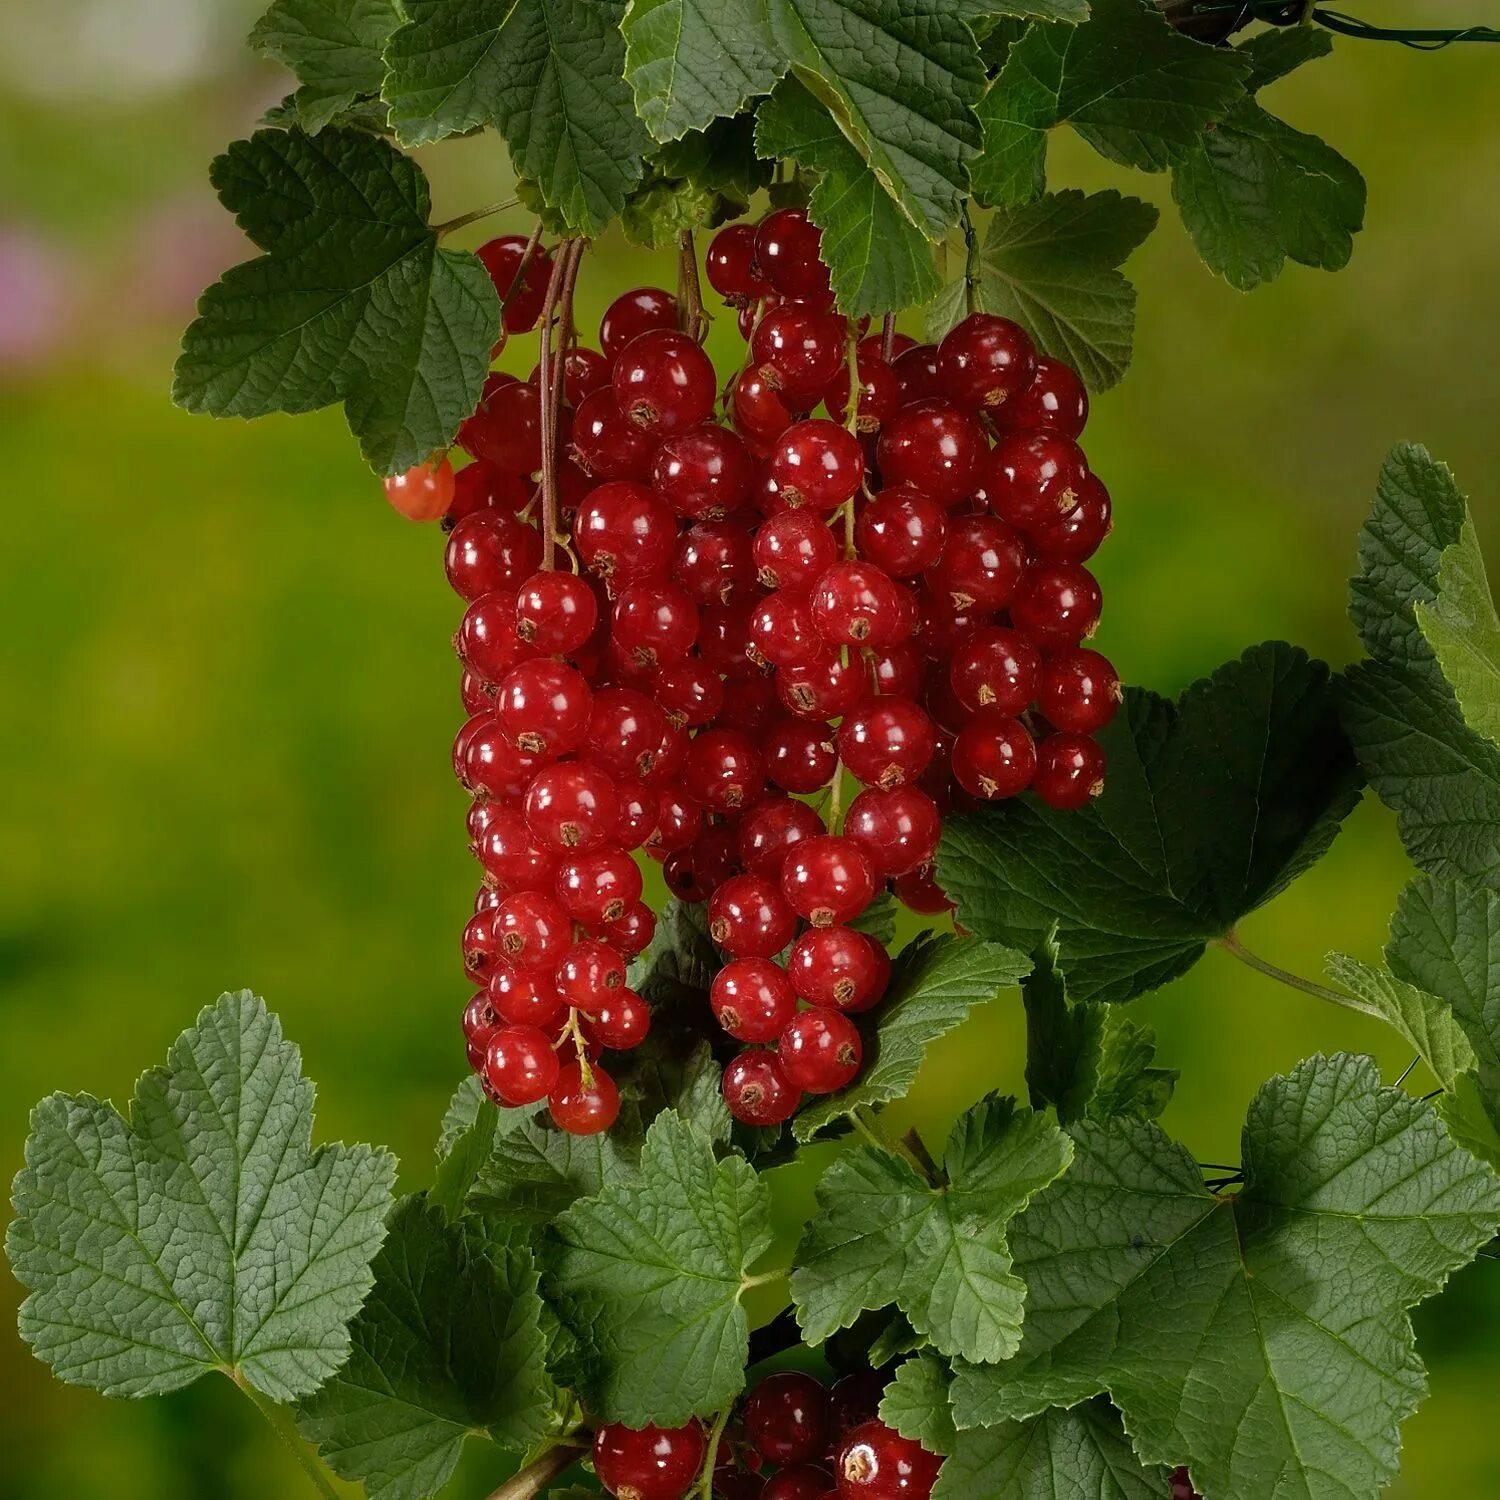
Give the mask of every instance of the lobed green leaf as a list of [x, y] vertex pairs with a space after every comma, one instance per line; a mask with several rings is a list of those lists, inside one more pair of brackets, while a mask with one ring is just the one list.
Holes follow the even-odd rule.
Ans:
[[385, 74], [382, 46], [401, 20], [396, 0], [275, 0], [251, 31], [250, 44], [296, 73], [300, 86], [292, 97], [297, 124], [313, 135], [357, 104], [379, 95]]

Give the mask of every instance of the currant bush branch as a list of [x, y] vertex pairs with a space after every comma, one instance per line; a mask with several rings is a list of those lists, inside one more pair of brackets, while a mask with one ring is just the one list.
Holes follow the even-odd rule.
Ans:
[[1376, 1007], [1352, 995], [1335, 990], [1287, 971], [1247, 949], [1239, 939], [1236, 931], [1232, 929], [1229, 933], [1216, 940], [1216, 944], [1256, 971], [1293, 989], [1381, 1021], [1386, 1019]]

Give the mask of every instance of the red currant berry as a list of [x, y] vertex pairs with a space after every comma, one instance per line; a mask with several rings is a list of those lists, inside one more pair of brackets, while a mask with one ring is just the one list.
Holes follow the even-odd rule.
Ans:
[[1083, 484], [1078, 503], [1072, 511], [1032, 530], [1027, 536], [1033, 551], [1039, 558], [1056, 562], [1081, 563], [1091, 557], [1108, 535], [1112, 527], [1112, 503], [1107, 490], [1094, 474], [1090, 474]]
[[637, 901], [628, 906], [622, 915], [598, 928], [599, 936], [613, 947], [626, 959], [634, 958], [649, 947], [655, 932], [656, 922], [655, 916], [643, 902]]
[[826, 832], [822, 817], [808, 804], [791, 798], [773, 795], [756, 803], [740, 821], [737, 838], [737, 851], [740, 862], [750, 874], [768, 876], [778, 879], [786, 853], [793, 844]]
[[913, 1440], [904, 1437], [877, 1419], [866, 1423], [849, 1433], [840, 1448], [834, 1465], [840, 1500], [929, 1500], [943, 1461]]
[[752, 1390], [744, 1405], [745, 1436], [767, 1461], [781, 1467], [805, 1463], [825, 1453], [827, 1436], [828, 1395], [823, 1386], [810, 1376], [799, 1372], [783, 1372], [766, 1377]]
[[669, 852], [690, 848], [703, 830], [703, 813], [700, 805], [674, 788], [659, 793], [657, 828], [650, 842], [653, 850]]
[[571, 941], [571, 926], [567, 914], [552, 896], [540, 892], [524, 891], [508, 895], [496, 909], [492, 918], [498, 953], [517, 968], [552, 971]]
[[953, 518], [942, 556], [927, 577], [932, 590], [945, 596], [956, 613], [991, 612], [1005, 606], [1016, 591], [1025, 570], [1026, 551], [1018, 533], [1005, 522], [993, 516], [973, 515]]
[[855, 1428], [875, 1419], [889, 1378], [875, 1370], [866, 1369], [853, 1372], [836, 1381], [829, 1394], [829, 1420], [830, 1434], [837, 1446]]
[[[481, 991], [472, 996], [465, 1008], [462, 1020], [467, 1060], [471, 1070], [477, 1073], [482, 1070], [488, 1041], [502, 1023], [487, 991]], [[795, 996], [792, 1003], [795, 1012]]]
[[539, 389], [527, 383], [512, 381], [490, 389], [475, 412], [463, 425], [458, 439], [473, 456], [515, 475], [533, 475], [541, 466], [542, 427]]
[[697, 426], [711, 416], [717, 393], [716, 375], [709, 357], [692, 337], [671, 328], [644, 333], [625, 347], [616, 360], [611, 381], [619, 407], [633, 424], [659, 437]]
[[657, 704], [676, 727], [700, 727], [712, 721], [723, 707], [725, 696], [723, 681], [706, 663], [694, 656], [659, 669], [652, 680], [652, 692]]
[[899, 587], [882, 569], [859, 560], [835, 563], [816, 581], [810, 599], [812, 616], [820, 636], [831, 645], [869, 645], [875, 647], [894, 645], [910, 633], [911, 619]]
[[1091, 736], [1110, 722], [1123, 699], [1119, 677], [1111, 663], [1099, 653], [1087, 649], [1069, 648], [1054, 653], [1045, 663], [1037, 705], [1044, 716], [1056, 729]]
[[1078, 375], [1062, 361], [1043, 355], [1037, 357], [1035, 374], [1029, 386], [1011, 398], [996, 418], [1006, 430], [1020, 431], [1051, 430], [1076, 441], [1085, 427], [1089, 411], [1088, 393]]
[[897, 696], [914, 697], [922, 693], [925, 676], [925, 665], [922, 653], [913, 642], [903, 642], [867, 655], [873, 688], [877, 694]]
[[700, 617], [698, 608], [685, 590], [674, 584], [650, 581], [635, 583], [626, 588], [616, 601], [612, 617], [615, 642], [640, 667], [654, 670], [685, 659], [699, 635]]
[[705, 827], [695, 842], [691, 851], [695, 870], [704, 887], [707, 896], [711, 896], [718, 887], [739, 872], [736, 831], [729, 823]]
[[759, 369], [747, 367], [734, 381], [730, 402], [730, 412], [735, 430], [751, 445], [762, 450], [773, 442], [793, 419], [778, 384], [779, 378]]
[[1021, 326], [1000, 316], [975, 312], [966, 317], [947, 334], [938, 349], [938, 373], [946, 394], [953, 403], [970, 410], [994, 410], [1022, 393], [1033, 381], [1038, 360], [1031, 341]]
[[757, 228], [749, 224], [732, 224], [720, 230], [711, 241], [705, 257], [705, 271], [710, 284], [730, 305], [743, 306], [759, 299], [771, 288], [762, 276], [755, 258]]
[[990, 509], [1011, 525], [1025, 531], [1045, 526], [1069, 515], [1078, 503], [1089, 471], [1083, 453], [1072, 440], [1053, 432], [1020, 432], [1001, 435], [984, 470], [984, 491]]
[[715, 943], [733, 958], [768, 958], [786, 948], [797, 930], [797, 918], [781, 894], [778, 880], [771, 876], [743, 874], [729, 878], [712, 893], [709, 905], [709, 932]]
[[488, 272], [504, 307], [503, 323], [506, 333], [520, 333], [534, 328], [542, 311], [553, 266], [551, 254], [538, 248], [527, 258], [530, 242], [525, 235], [513, 234], [498, 237], [481, 246], [476, 253]]
[[979, 483], [982, 460], [987, 449], [984, 432], [974, 417], [942, 401], [922, 401], [907, 405], [882, 427], [877, 450], [881, 474], [886, 485], [909, 485], [949, 507], [973, 493]]
[[588, 395], [578, 407], [574, 421], [571, 442], [577, 462], [587, 474], [606, 480], [644, 481], [650, 474], [656, 445], [654, 437], [629, 421], [615, 397], [612, 387], [606, 387]]
[[[619, 1094], [613, 1078], [596, 1064], [591, 1065], [586, 1079], [581, 1062], [574, 1061], [562, 1064], [558, 1078], [548, 1096], [549, 1111], [554, 1122], [567, 1133], [583, 1136], [603, 1133], [614, 1124], [619, 1112]], [[676, 1500], [682, 1491], [662, 1492], [663, 1500]], [[643, 1496], [651, 1492], [641, 1491]]]
[[802, 795], [818, 791], [828, 784], [838, 766], [834, 732], [826, 722], [814, 719], [782, 719], [770, 729], [764, 741], [765, 762], [768, 779], [785, 791]]
[[[856, 360], [859, 384], [856, 400], [855, 429], [863, 435], [876, 431], [899, 410], [903, 402], [899, 380], [892, 366], [877, 355], [861, 351]], [[823, 391], [823, 402], [830, 416], [841, 425], [846, 424], [850, 391], [847, 372], [839, 372]]]
[[755, 567], [752, 555], [752, 539], [747, 528], [731, 521], [699, 521], [680, 535], [672, 571], [673, 577], [699, 605], [727, 604], [734, 600], [748, 597], [755, 585]]
[[513, 746], [530, 754], [556, 756], [578, 748], [588, 728], [593, 696], [586, 680], [575, 669], [548, 657], [521, 662], [504, 677], [497, 692], [495, 714], [501, 728]]
[[439, 519], [449, 510], [455, 491], [455, 476], [448, 458], [444, 456], [435, 461], [419, 464], [398, 475], [390, 476], [383, 481], [386, 496], [392, 507], [409, 520], [427, 522]]
[[754, 259], [761, 275], [778, 292], [787, 297], [816, 298], [827, 296], [830, 288], [828, 268], [820, 261], [821, 230], [810, 222], [804, 210], [793, 208], [772, 210], [761, 222], [756, 231]]
[[1097, 582], [1088, 570], [1077, 564], [1040, 562], [1027, 570], [1010, 603], [1012, 623], [1045, 650], [1055, 651], [1078, 643], [1092, 635], [1097, 626], [1102, 608], [1102, 594]]
[[758, 1500], [837, 1500], [832, 1478], [826, 1470], [812, 1465], [798, 1465], [778, 1471], [759, 1492]]
[[594, 572], [620, 586], [645, 579], [665, 576], [671, 566], [677, 536], [675, 515], [665, 502], [646, 486], [632, 482], [618, 481], [602, 484], [590, 493], [574, 517], [573, 536], [582, 562]]
[[444, 564], [449, 583], [462, 598], [472, 601], [492, 591], [515, 590], [534, 571], [541, 559], [542, 539], [536, 529], [498, 511], [484, 510], [469, 515], [455, 526], [446, 545]]
[[1002, 627], [984, 627], [970, 632], [957, 646], [950, 667], [951, 687], [959, 702], [970, 713], [991, 707], [1007, 715], [1019, 715], [1035, 700], [1041, 683], [1041, 655], [1027, 638], [1016, 631]]
[[658, 705], [642, 693], [630, 688], [606, 688], [594, 693], [589, 723], [580, 752], [615, 778], [649, 778], [655, 770], [668, 724]]
[[783, 433], [771, 453], [768, 472], [778, 486], [782, 503], [789, 508], [805, 507], [828, 513], [852, 498], [859, 489], [865, 474], [864, 451], [858, 439], [845, 428], [827, 420], [810, 419], [794, 424]]
[[544, 971], [521, 969], [507, 963], [499, 967], [490, 977], [487, 993], [498, 1015], [508, 1024], [538, 1028], [545, 1031], [555, 1026], [567, 1009], [567, 1003], [553, 981], [552, 976]]
[[669, 434], [656, 450], [652, 465], [651, 486], [678, 514], [694, 519], [718, 519], [739, 507], [748, 499], [754, 475], [754, 464], [741, 438], [729, 429], [710, 422], [690, 430]]
[[642, 877], [639, 868], [629, 854], [617, 847], [607, 847], [570, 855], [561, 861], [557, 870], [555, 890], [569, 916], [587, 925], [596, 927], [618, 921], [642, 896]]
[[782, 589], [762, 598], [753, 605], [750, 617], [750, 632], [760, 658], [777, 666], [800, 666], [810, 664], [827, 651], [826, 643], [815, 627], [810, 603], [806, 597]]
[[603, 997], [585, 1015], [582, 1029], [587, 1040], [603, 1048], [615, 1051], [630, 1051], [641, 1045], [650, 1031], [651, 1012], [645, 1001], [632, 990], [625, 988]]
[[460, 781], [471, 793], [499, 799], [520, 797], [545, 762], [545, 757], [513, 747], [495, 715], [491, 714], [469, 721], [455, 743], [455, 755], [458, 759]]
[[461, 676], [460, 687], [461, 700], [466, 713], [470, 716], [489, 713], [493, 708], [492, 687], [475, 673], [464, 670]]
[[721, 1083], [723, 1095], [732, 1116], [742, 1123], [757, 1127], [780, 1126], [794, 1114], [801, 1100], [801, 1093], [789, 1083], [776, 1053], [764, 1050], [748, 1050], [740, 1053], [728, 1063], [723, 1072]]
[[845, 320], [836, 314], [821, 312], [801, 303], [787, 303], [766, 312], [757, 326], [751, 341], [751, 357], [763, 376], [794, 405], [800, 408], [812, 405], [845, 365]]
[[932, 860], [941, 834], [941, 812], [931, 796], [917, 787], [900, 787], [887, 791], [872, 786], [855, 797], [847, 811], [844, 833], [862, 844], [879, 876], [898, 876], [906, 873]]
[[808, 665], [776, 669], [777, 690], [783, 704], [789, 712], [800, 718], [824, 720], [843, 716], [870, 690], [871, 681], [867, 663], [855, 655], [845, 663], [837, 653], [831, 650]]
[[939, 371], [937, 346], [930, 344], [912, 344], [893, 358], [893, 369], [897, 376], [903, 405], [944, 398], [945, 392]]
[[699, 636], [699, 652], [705, 662], [725, 678], [736, 683], [742, 683], [759, 677], [764, 669], [758, 663], [750, 628], [751, 604], [747, 601], [737, 601], [727, 606], [710, 606], [703, 611]]
[[764, 763], [758, 750], [748, 738], [734, 731], [712, 730], [698, 735], [691, 744], [684, 774], [685, 787], [691, 797], [713, 810], [724, 812], [748, 806], [759, 798], [765, 783]]
[[[587, 396], [610, 385], [611, 369], [610, 362], [598, 351], [582, 346], [576, 346], [568, 350], [563, 359], [563, 394], [567, 403], [576, 409]], [[536, 365], [528, 378], [530, 383], [537, 384], [540, 378], [540, 366]]]
[[953, 910], [953, 905], [936, 881], [934, 874], [928, 866], [897, 877], [893, 882], [893, 890], [898, 900], [910, 910], [920, 915], [937, 915]]
[[598, 623], [598, 602], [587, 582], [574, 575], [552, 571], [537, 572], [522, 583], [516, 595], [516, 632], [520, 639], [542, 654], [565, 654], [575, 652], [588, 641]]
[[1012, 797], [1025, 790], [1031, 783], [1036, 766], [1036, 749], [1030, 735], [1020, 721], [995, 709], [985, 709], [976, 714], [957, 736], [952, 752], [952, 772], [959, 785], [972, 796], [988, 801]]
[[532, 493], [532, 486], [520, 476], [508, 473], [482, 461], [475, 461], [455, 473], [454, 494], [445, 517], [445, 525], [453, 526], [470, 514], [483, 510], [494, 510], [503, 514], [513, 515], [524, 507]]
[[1105, 754], [1094, 741], [1082, 735], [1071, 733], [1058, 733], [1045, 737], [1037, 747], [1037, 765], [1032, 788], [1046, 805], [1062, 811], [1073, 811], [1083, 807], [1103, 793], [1106, 762]]
[[515, 625], [515, 596], [508, 591], [496, 591], [478, 596], [468, 607], [455, 637], [455, 647], [463, 664], [484, 682], [494, 684], [503, 680], [517, 665], [537, 654], [517, 636]]
[[910, 699], [882, 696], [863, 699], [844, 718], [838, 733], [838, 750], [843, 763], [860, 782], [888, 790], [914, 782], [926, 768], [935, 750], [936, 732], [932, 721], [924, 710]]
[[797, 1013], [797, 998], [786, 971], [766, 958], [747, 957], [734, 959], [715, 975], [710, 990], [710, 1005], [719, 1024], [728, 1035], [742, 1042], [765, 1043], [775, 1041]]
[[569, 1005], [591, 1012], [613, 993], [624, 987], [626, 978], [625, 964], [617, 951], [607, 944], [595, 939], [583, 939], [572, 944], [563, 955], [556, 970], [556, 986]]
[[862, 1059], [862, 1040], [853, 1022], [836, 1010], [819, 1007], [800, 1013], [786, 1028], [778, 1042], [778, 1056], [782, 1070], [791, 1086], [807, 1094], [822, 1095], [838, 1092], [849, 1085], [858, 1074]]
[[633, 340], [648, 332], [658, 330], [677, 330], [679, 323], [679, 311], [675, 296], [662, 288], [642, 287], [625, 293], [615, 299], [607, 309], [601, 321], [599, 342], [605, 357], [613, 362]]
[[922, 573], [934, 564], [941, 555], [947, 533], [946, 515], [943, 506], [910, 487], [898, 486], [884, 490], [861, 510], [856, 521], [856, 543], [861, 556], [894, 577], [905, 578]]
[[877, 890], [873, 869], [861, 846], [851, 838], [825, 835], [798, 842], [787, 854], [781, 873], [782, 892], [795, 912], [816, 927], [849, 923], [868, 907]]
[[534, 1026], [502, 1026], [488, 1040], [484, 1062], [484, 1077], [494, 1094], [509, 1108], [534, 1103], [545, 1097], [556, 1083], [559, 1071], [558, 1057], [546, 1035]]
[[524, 810], [529, 830], [543, 847], [559, 851], [596, 847], [615, 835], [619, 814], [619, 799], [614, 781], [603, 771], [584, 762], [572, 761], [548, 765], [536, 774], [525, 795]]
[[790, 510], [771, 516], [757, 529], [752, 550], [760, 583], [768, 589], [807, 590], [838, 560], [838, 544], [824, 519], [807, 511]]
[[1193, 1486], [1188, 1469], [1184, 1467], [1178, 1467], [1173, 1473], [1171, 1479], [1171, 1493], [1170, 1500], [1201, 1500]]
[[788, 957], [787, 972], [796, 995], [811, 1004], [851, 1013], [866, 1010], [881, 997], [877, 987], [882, 981], [884, 967], [876, 956], [874, 940], [852, 928], [836, 926], [808, 929], [797, 938]]
[[615, 781], [618, 798], [619, 814], [614, 836], [616, 841], [623, 849], [631, 850], [642, 847], [657, 827], [659, 795], [640, 780], [627, 778]]
[[508, 891], [549, 889], [555, 875], [556, 857], [541, 847], [520, 811], [494, 803], [478, 804], [492, 809], [482, 832], [475, 840], [475, 850], [487, 874]]

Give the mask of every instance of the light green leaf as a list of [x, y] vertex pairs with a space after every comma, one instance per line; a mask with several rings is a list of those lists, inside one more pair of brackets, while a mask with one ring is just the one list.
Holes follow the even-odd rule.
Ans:
[[536, 1272], [529, 1252], [496, 1248], [476, 1223], [449, 1225], [440, 1210], [410, 1196], [396, 1205], [384, 1246], [374, 1264], [375, 1286], [350, 1331], [354, 1350], [347, 1364], [299, 1409], [299, 1426], [337, 1475], [364, 1484], [370, 1500], [417, 1500], [437, 1493], [456, 1470], [466, 1436], [479, 1431], [503, 1446], [521, 1450], [547, 1434], [552, 1400]]
[[897, 959], [885, 998], [871, 1016], [874, 1025], [865, 1027], [864, 1062], [859, 1080], [845, 1091], [806, 1106], [793, 1120], [797, 1139], [808, 1141], [817, 1131], [863, 1106], [873, 1107], [903, 1096], [914, 1082], [928, 1046], [960, 1025], [975, 1006], [995, 998], [1002, 990], [1015, 984], [1030, 970], [1030, 960], [1022, 953], [993, 943], [928, 934], [915, 938]]
[[1015, 1267], [1028, 1286], [1021, 1351], [1003, 1366], [959, 1365], [952, 1390], [959, 1426], [993, 1426], [1110, 1391], [1144, 1463], [1172, 1463], [1191, 1453], [1194, 1481], [1207, 1500], [1279, 1494], [1326, 1500], [1373, 1499], [1396, 1472], [1399, 1421], [1413, 1410], [1426, 1388], [1406, 1309], [1432, 1294], [1491, 1237], [1500, 1221], [1500, 1179], [1452, 1142], [1428, 1105], [1382, 1085], [1370, 1058], [1314, 1058], [1262, 1088], [1249, 1113], [1243, 1139], [1244, 1189], [1228, 1199], [1206, 1192], [1193, 1159], [1148, 1122], [1075, 1125], [1076, 1162], [1011, 1230]]
[[1458, 539], [1443, 551], [1432, 599], [1418, 598], [1414, 606], [1417, 621], [1457, 699], [1467, 725], [1490, 740], [1500, 742], [1500, 619], [1496, 613], [1472, 517], [1465, 517]]
[[688, 131], [706, 129], [716, 118], [736, 115], [753, 97], [768, 93], [785, 70], [786, 62], [773, 47], [765, 0], [629, 0], [621, 25], [627, 45], [623, 72], [632, 86], [638, 113], [654, 137], [659, 141], [676, 140]]
[[685, 180], [670, 178], [651, 178], [628, 198], [621, 212], [621, 226], [628, 243], [655, 250], [674, 248], [679, 244], [681, 233], [724, 222], [720, 212], [724, 202], [718, 193]]
[[1016, 1347], [1021, 1328], [1023, 1291], [1011, 1270], [1005, 1227], [1031, 1197], [1065, 1170], [1071, 1157], [1067, 1137], [1043, 1115], [1016, 1110], [1013, 1100], [990, 1098], [969, 1110], [955, 1125], [944, 1158], [945, 1184], [931, 1188], [904, 1159], [864, 1146], [839, 1157], [817, 1188], [819, 1212], [809, 1224], [797, 1252], [790, 1286], [806, 1343], [820, 1343], [864, 1311], [895, 1303], [938, 1351], [984, 1362], [1005, 1359]]
[[298, 123], [310, 133], [316, 133], [359, 100], [379, 94], [385, 74], [382, 46], [401, 18], [394, 0], [275, 0], [251, 32], [250, 44], [296, 73], [300, 86], [293, 97]]
[[981, 143], [974, 110], [985, 85], [985, 72], [973, 30], [947, 0], [768, 0], [774, 46], [795, 77], [827, 106], [844, 135], [911, 223], [933, 240], [955, 225], [968, 188], [968, 161]]
[[1359, 778], [1336, 720], [1328, 668], [1284, 643], [1266, 643], [1188, 689], [1176, 705], [1140, 689], [1129, 690], [1124, 707], [1100, 738], [1110, 761], [1105, 793], [1086, 810], [1059, 814], [1027, 799], [946, 821], [938, 856], [939, 882], [957, 904], [960, 924], [982, 937], [1034, 950], [1056, 924], [1060, 958], [1074, 1000], [1121, 1001], [1158, 987], [1196, 964], [1209, 941], [1227, 934], [1244, 915], [1265, 903], [1323, 855], [1359, 796]]
[[24, 1169], [15, 1178], [7, 1251], [13, 1271], [28, 1293], [20, 1311], [20, 1334], [59, 1379], [117, 1396], [142, 1396], [180, 1389], [209, 1370], [226, 1370], [279, 1402], [313, 1391], [344, 1362], [350, 1346], [347, 1326], [369, 1289], [396, 1167], [386, 1152], [332, 1145], [311, 1149], [313, 1086], [302, 1077], [300, 1055], [260, 1000], [243, 991], [221, 997], [173, 1045], [166, 1064], [139, 1078], [128, 1119], [92, 1096], [51, 1095], [34, 1110]]
[[903, 1436], [920, 1443], [932, 1453], [946, 1454], [951, 1452], [958, 1437], [953, 1424], [949, 1398], [949, 1374], [943, 1363], [933, 1356], [923, 1355], [903, 1362], [884, 1391], [879, 1408], [880, 1419]]
[[1500, 1132], [1490, 1114], [1477, 1080], [1471, 1073], [1456, 1079], [1451, 1090], [1440, 1095], [1434, 1102], [1434, 1107], [1453, 1139], [1462, 1147], [1494, 1169], [1500, 1172]]
[[769, 1192], [742, 1157], [717, 1160], [710, 1137], [668, 1110], [648, 1130], [639, 1179], [610, 1179], [595, 1196], [581, 1199], [557, 1219], [546, 1255], [548, 1291], [564, 1322], [579, 1341], [583, 1363], [582, 1396], [600, 1418], [639, 1427], [651, 1422], [670, 1427], [723, 1408], [741, 1391], [748, 1354], [748, 1326], [741, 1302], [748, 1268], [770, 1243]]
[[478, 126], [494, 124], [507, 142], [516, 173], [534, 184], [542, 200], [575, 233], [596, 236], [619, 214], [631, 189], [641, 178], [652, 141], [637, 116], [624, 73], [624, 44], [618, 29], [624, 0], [407, 0], [408, 23], [393, 34], [385, 52], [389, 69], [384, 92], [398, 137], [404, 145], [419, 145]]
[[765, 157], [786, 158], [819, 175], [808, 204], [808, 215], [823, 231], [820, 255], [828, 266], [839, 307], [849, 315], [880, 315], [927, 301], [939, 286], [930, 243], [923, 232], [909, 220], [837, 126], [828, 110], [800, 83], [790, 78], [759, 108], [756, 147]]
[[1044, 351], [1070, 363], [1095, 393], [1117, 384], [1130, 361], [1135, 317], [1136, 289], [1116, 268], [1145, 240], [1157, 223], [1157, 211], [1151, 205], [1108, 189], [1088, 196], [1071, 189], [993, 214], [978, 257], [972, 289], [963, 276], [948, 286], [926, 315], [926, 333], [935, 342], [966, 314], [971, 297], [976, 310], [1004, 315], [1021, 324]]
[[972, 166], [973, 191], [980, 202], [993, 206], [1016, 205], [1037, 196], [1044, 186], [1046, 131], [1066, 122], [1109, 160], [1158, 172], [1184, 158], [1196, 145], [1203, 130], [1241, 97], [1251, 63], [1234, 52], [1205, 46], [1177, 32], [1149, 0], [1094, 0], [1089, 21], [1077, 26], [1035, 24], [1009, 51], [1004, 67], [978, 107], [984, 133], [983, 150]]
[[1399, 980], [1383, 968], [1372, 967], [1342, 953], [1329, 953], [1325, 965], [1330, 977], [1370, 1005], [1416, 1049], [1443, 1087], [1451, 1087], [1456, 1077], [1474, 1066], [1474, 1053], [1446, 1002], [1418, 987]]
[[470, 253], [438, 249], [426, 180], [415, 164], [385, 141], [365, 131], [329, 128], [313, 138], [300, 131], [262, 130], [215, 160], [211, 177], [222, 201], [265, 255], [234, 267], [204, 293], [176, 366], [172, 399], [190, 411], [241, 417], [316, 410], [341, 400], [366, 460], [381, 473], [399, 473], [446, 447], [478, 401], [498, 327], [498, 301], [484, 266]]
[[1468, 878], [1493, 888], [1500, 887], [1500, 746], [1467, 725], [1454, 693], [1418, 624], [1416, 606], [1437, 599], [1444, 553], [1462, 540], [1468, 510], [1450, 472], [1419, 446], [1404, 444], [1393, 449], [1383, 468], [1373, 512], [1360, 537], [1360, 572], [1351, 582], [1350, 614], [1371, 657], [1346, 671], [1340, 695], [1341, 716], [1373, 789], [1398, 814], [1398, 826], [1409, 855], [1420, 869], [1439, 876]]

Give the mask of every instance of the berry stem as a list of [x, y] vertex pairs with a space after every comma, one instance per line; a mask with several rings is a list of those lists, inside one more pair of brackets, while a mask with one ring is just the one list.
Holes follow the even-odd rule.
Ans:
[[578, 1008], [570, 1007], [568, 1019], [559, 1037], [556, 1045], [561, 1048], [571, 1038], [579, 1066], [581, 1082], [585, 1089], [592, 1089], [594, 1085], [594, 1077], [580, 1023]]
[[678, 299], [681, 329], [702, 344], [708, 330], [708, 317], [704, 307], [694, 234], [691, 229], [683, 229], [679, 236]]
[[539, 221], [530, 235], [510, 285], [500, 303], [500, 320], [496, 353], [503, 349], [508, 339], [508, 334], [504, 322], [504, 316], [518, 293], [526, 284], [531, 265], [540, 247], [542, 227]]
[[1218, 945], [1256, 971], [1289, 987], [1342, 1007], [1379, 1020], [1386, 1019], [1377, 1008], [1351, 995], [1345, 994], [1287, 971], [1247, 949], [1240, 941], [1236, 932], [1232, 930], [1216, 941]]
[[706, 1452], [701, 1475], [694, 1487], [701, 1500], [713, 1500], [713, 1483], [719, 1447], [733, 1407], [727, 1406], [716, 1415], [708, 1435]]
[[848, 1117], [856, 1132], [865, 1138], [867, 1142], [885, 1154], [905, 1156], [933, 1190], [943, 1187], [943, 1176], [918, 1137], [915, 1150], [911, 1142], [916, 1133], [914, 1128], [898, 1144], [888, 1141], [873, 1122], [867, 1121], [857, 1107], [849, 1112]]
[[262, 1415], [268, 1424], [290, 1451], [318, 1493], [328, 1500], [338, 1500], [338, 1495], [326, 1472], [298, 1432], [288, 1410], [259, 1392], [238, 1372], [229, 1372], [232, 1380]]
[[563, 1439], [502, 1484], [488, 1496], [486, 1500], [531, 1500], [545, 1491], [549, 1485], [582, 1457], [585, 1445], [572, 1439]]
[[882, 332], [882, 359], [887, 363], [891, 362], [894, 350], [894, 342], [896, 331], [896, 315], [888, 312], [883, 319]]
[[916, 1128], [912, 1127], [901, 1137], [901, 1143], [913, 1158], [918, 1162], [930, 1182], [939, 1183], [945, 1181], [945, 1175], [931, 1155]]
[[433, 227], [435, 235], [440, 238], [483, 219], [518, 206], [519, 199], [512, 197], [459, 216]]
[[979, 311], [978, 298], [977, 238], [967, 201], [961, 207], [961, 222], [965, 245], [965, 302], [966, 312], [971, 315]]
[[539, 387], [542, 448], [542, 522], [543, 540], [542, 571], [552, 571], [555, 565], [554, 552], [558, 520], [556, 460], [556, 442], [558, 419], [558, 382], [554, 381], [553, 354], [554, 319], [576, 240], [564, 242], [553, 264], [540, 319], [538, 383]]

